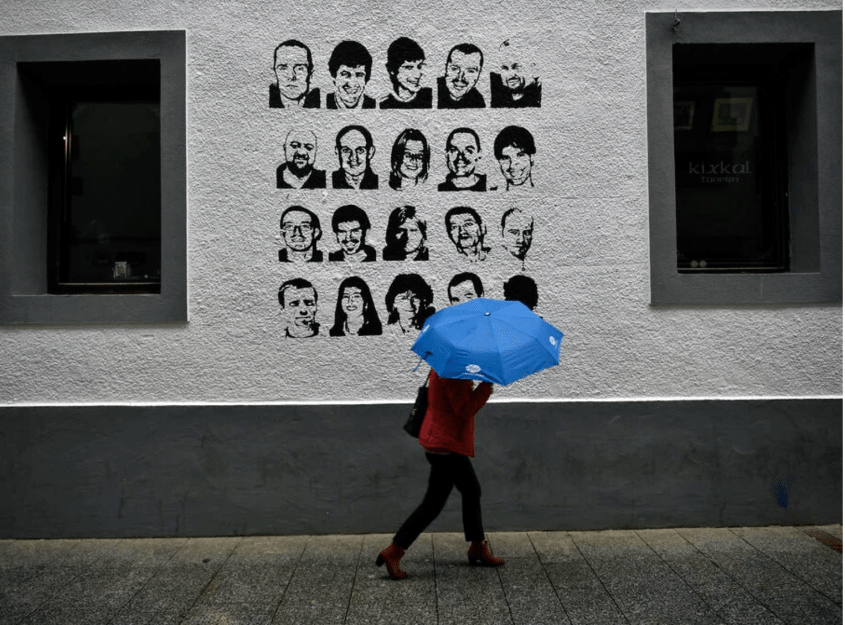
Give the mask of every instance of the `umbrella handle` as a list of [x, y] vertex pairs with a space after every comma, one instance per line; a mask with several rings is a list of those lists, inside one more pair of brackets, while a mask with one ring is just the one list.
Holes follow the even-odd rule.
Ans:
[[424, 358], [426, 356], [430, 355], [431, 353], [430, 351], [426, 351], [424, 355], [420, 357], [420, 360], [416, 366], [413, 370], [414, 372], [418, 370], [419, 366], [421, 365]]

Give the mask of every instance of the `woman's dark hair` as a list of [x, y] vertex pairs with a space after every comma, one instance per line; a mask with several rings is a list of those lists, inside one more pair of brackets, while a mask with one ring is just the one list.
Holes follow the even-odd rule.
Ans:
[[383, 251], [383, 256], [384, 260], [405, 260], [407, 257], [407, 253], [404, 248], [404, 244], [401, 245], [396, 235], [401, 225], [409, 220], [413, 220], [418, 226], [423, 237], [422, 248], [427, 240], [427, 226], [425, 221], [417, 216], [415, 206], [405, 205], [396, 208], [389, 214], [385, 237], [386, 245]]
[[369, 287], [363, 279], [357, 276], [352, 276], [343, 280], [339, 286], [333, 327], [329, 331], [330, 336], [345, 336], [344, 326], [347, 316], [342, 306], [342, 298], [345, 288], [351, 287], [360, 289], [364, 304], [364, 323], [357, 335], [382, 335], [382, 324], [377, 314], [372, 296]]
[[423, 133], [417, 129], [409, 128], [402, 131], [397, 137], [393, 145], [391, 155], [391, 170], [389, 178], [389, 186], [397, 191], [400, 187], [400, 182], [401, 178], [400, 167], [403, 161], [405, 148], [408, 141], [420, 141], [423, 145], [423, 159], [421, 172], [418, 177], [419, 182], [424, 182], [428, 176], [430, 157], [430, 149], [427, 141]]
[[385, 298], [385, 303], [389, 314], [387, 324], [395, 324], [399, 317], [398, 312], [394, 307], [395, 296], [410, 290], [420, 299], [420, 308], [414, 320], [415, 329], [421, 329], [426, 319], [436, 311], [431, 304], [433, 300], [433, 292], [431, 288], [419, 274], [398, 274], [391, 284]]
[[416, 61], [425, 60], [425, 54], [422, 48], [412, 39], [405, 37], [400, 37], [390, 44], [387, 51], [387, 57], [386, 68], [394, 89], [397, 83], [396, 76], [399, 67], [404, 63], [408, 61]]

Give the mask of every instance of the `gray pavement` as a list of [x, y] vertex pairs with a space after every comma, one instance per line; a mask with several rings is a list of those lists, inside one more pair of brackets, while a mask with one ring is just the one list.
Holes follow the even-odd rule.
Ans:
[[488, 533], [493, 553], [508, 560], [502, 568], [469, 567], [462, 533], [423, 533], [401, 562], [411, 577], [395, 582], [373, 564], [379, 551], [390, 543], [391, 535], [272, 536], [215, 538], [0, 540], [0, 624], [64, 625], [287, 624], [491, 625], [766, 624], [816, 625], [842, 623], [842, 525], [805, 527], [679, 528], [675, 529]]

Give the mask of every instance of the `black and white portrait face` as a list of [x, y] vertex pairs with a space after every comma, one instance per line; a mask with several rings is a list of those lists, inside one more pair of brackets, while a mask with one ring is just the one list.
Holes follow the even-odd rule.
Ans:
[[339, 148], [336, 148], [338, 155], [341, 169], [348, 175], [354, 177], [362, 175], [369, 167], [369, 163], [375, 152], [374, 146], [367, 146], [367, 141], [364, 135], [356, 129], [352, 129], [343, 134], [339, 141]]
[[395, 74], [396, 88], [396, 92], [402, 92], [407, 96], [416, 94], [422, 87], [426, 64], [423, 58], [418, 60], [408, 60], [401, 63], [398, 67]]
[[367, 74], [365, 65], [351, 66], [341, 64], [334, 79], [335, 91], [337, 97], [346, 107], [351, 108], [356, 107], [359, 101], [363, 96], [367, 81]]
[[354, 286], [345, 286], [340, 297], [342, 310], [346, 315], [347, 319], [351, 324], [356, 326], [361, 325], [355, 321], [363, 322], [363, 320], [367, 305], [364, 298], [361, 288]]
[[401, 246], [404, 251], [409, 254], [417, 251], [424, 242], [424, 236], [419, 221], [415, 218], [408, 218], [399, 225], [394, 234], [398, 246]]
[[449, 216], [449, 237], [455, 245], [458, 252], [468, 256], [475, 256], [481, 247], [485, 233], [485, 230], [482, 224], [476, 220], [473, 214], [466, 212], [457, 212]]
[[446, 64], [445, 84], [450, 95], [454, 100], [459, 100], [476, 86], [481, 72], [482, 60], [481, 54], [477, 52], [466, 54], [458, 50], [452, 50]]
[[506, 212], [503, 218], [502, 236], [504, 248], [512, 255], [519, 260], [524, 260], [532, 242], [534, 225], [532, 217], [519, 209], [513, 209]]
[[304, 48], [297, 46], [281, 46], [276, 50], [274, 70], [279, 90], [282, 96], [288, 99], [294, 100], [298, 99], [308, 91], [310, 82], [311, 72], [307, 52]]
[[312, 169], [315, 161], [317, 145], [317, 139], [313, 132], [306, 130], [292, 130], [287, 135], [284, 146], [285, 158], [288, 170], [297, 177], [304, 177], [308, 175]]
[[447, 165], [450, 172], [453, 176], [458, 178], [471, 176], [475, 174], [476, 166], [480, 158], [480, 146], [474, 135], [463, 132], [455, 132], [447, 142], [446, 157]]
[[282, 307], [281, 311], [288, 335], [295, 338], [304, 338], [316, 335], [317, 294], [313, 286], [306, 286], [300, 287], [292, 285], [284, 288], [280, 296]]
[[528, 154], [524, 148], [514, 145], [505, 146], [501, 151], [501, 155], [498, 160], [502, 173], [508, 184], [508, 187], [515, 186], [522, 186], [531, 179], [531, 174], [533, 166], [533, 155]]
[[503, 86], [513, 94], [520, 94], [529, 86], [537, 81], [535, 64], [530, 57], [524, 44], [517, 39], [508, 39], [499, 47], [498, 56], [499, 60], [497, 69], [500, 73]]
[[422, 141], [418, 140], [409, 139], [405, 144], [402, 160], [399, 167], [399, 171], [402, 177], [411, 180], [415, 180], [420, 176], [424, 169], [425, 155], [425, 147]]
[[467, 279], [456, 283], [448, 287], [448, 293], [449, 301], [451, 305], [459, 304], [483, 296], [483, 291], [479, 293], [470, 275]]
[[281, 235], [287, 248], [294, 252], [306, 252], [315, 246], [316, 241], [320, 235], [320, 229], [313, 226], [311, 218], [308, 213], [298, 210], [289, 210], [283, 219], [281, 226]]
[[365, 243], [366, 231], [356, 219], [352, 221], [346, 221], [338, 223], [335, 233], [338, 243], [346, 256], [350, 256], [359, 252]]
[[396, 295], [393, 306], [398, 315], [398, 321], [403, 328], [410, 328], [414, 325], [421, 308], [422, 302], [421, 298], [412, 290], [407, 290]]

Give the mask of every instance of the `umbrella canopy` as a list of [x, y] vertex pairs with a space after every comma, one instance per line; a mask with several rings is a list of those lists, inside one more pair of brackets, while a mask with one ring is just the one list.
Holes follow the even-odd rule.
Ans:
[[541, 318], [520, 302], [478, 298], [440, 310], [428, 318], [411, 350], [425, 360], [442, 378], [473, 379], [507, 385], [521, 378], [559, 363], [559, 350], [563, 333]]

